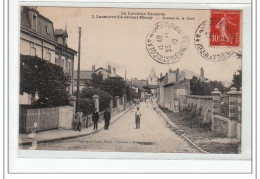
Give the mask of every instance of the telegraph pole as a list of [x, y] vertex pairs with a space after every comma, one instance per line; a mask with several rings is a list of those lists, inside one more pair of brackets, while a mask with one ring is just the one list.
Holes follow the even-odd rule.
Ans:
[[78, 64], [77, 79], [77, 112], [79, 111], [80, 97], [80, 91], [79, 87], [80, 79], [80, 58], [81, 42], [81, 27], [79, 27], [79, 37], [78, 52]]
[[127, 99], [126, 90], [127, 86], [126, 75], [126, 68], [125, 70], [125, 103], [127, 103]]

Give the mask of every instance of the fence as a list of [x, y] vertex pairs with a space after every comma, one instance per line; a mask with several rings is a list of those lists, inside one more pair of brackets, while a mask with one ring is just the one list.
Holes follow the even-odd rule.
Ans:
[[241, 97], [242, 91], [237, 91], [237, 89], [235, 88], [231, 88], [231, 92], [230, 90], [227, 94], [227, 96], [221, 97], [221, 93], [218, 89], [214, 89], [212, 93], [213, 99], [213, 109], [212, 130], [227, 137], [232, 138], [237, 138], [240, 142], [241, 138], [241, 110], [242, 102]]
[[220, 98], [220, 110], [215, 112], [215, 114], [225, 117], [227, 117], [228, 119], [229, 115], [229, 100], [228, 96], [224, 96]]
[[29, 133], [34, 131], [35, 129], [34, 124], [37, 123], [36, 132], [48, 130], [53, 129], [64, 128], [68, 129], [71, 128], [73, 119], [73, 112], [74, 108], [69, 106], [64, 106], [48, 108], [38, 108], [32, 109], [24, 106], [20, 106], [19, 121], [19, 132], [22, 133]]
[[36, 121], [37, 125], [36, 131], [40, 131], [58, 128], [59, 122], [59, 108], [57, 107], [54, 108], [50, 108], [30, 109], [21, 109], [20, 107], [20, 124], [19, 129], [21, 133], [29, 133], [33, 131], [34, 129], [34, 124]]

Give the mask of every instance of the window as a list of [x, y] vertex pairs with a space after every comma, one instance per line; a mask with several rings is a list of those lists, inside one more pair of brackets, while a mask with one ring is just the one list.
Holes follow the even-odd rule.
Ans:
[[49, 36], [50, 33], [50, 31], [47, 25], [46, 28], [46, 32]]
[[59, 65], [59, 59], [58, 55], [55, 55], [55, 64], [58, 65]]
[[46, 54], [46, 60], [51, 61], [51, 56], [50, 49], [47, 48], [46, 51], [47, 51]]
[[33, 30], [37, 30], [37, 17], [35, 13], [32, 18], [32, 28]]
[[65, 65], [64, 70], [67, 71], [68, 69], [68, 60], [65, 60]]
[[71, 63], [69, 59], [68, 66], [68, 70], [70, 74], [71, 72]]
[[51, 53], [47, 52], [46, 56], [46, 60], [51, 61]]
[[61, 66], [64, 70], [64, 61], [66, 60], [62, 59], [61, 64]]
[[31, 43], [30, 54], [32, 56], [36, 56], [36, 48], [35, 43]]

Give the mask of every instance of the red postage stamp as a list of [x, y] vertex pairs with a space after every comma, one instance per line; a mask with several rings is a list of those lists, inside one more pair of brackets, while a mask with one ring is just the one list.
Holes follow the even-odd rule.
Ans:
[[212, 10], [211, 13], [210, 34], [210, 46], [227, 46], [236, 47], [240, 46], [240, 15], [241, 11], [233, 10]]

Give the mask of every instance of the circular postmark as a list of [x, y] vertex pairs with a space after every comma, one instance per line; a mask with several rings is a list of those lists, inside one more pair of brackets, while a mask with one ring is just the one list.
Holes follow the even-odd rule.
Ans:
[[209, 43], [211, 36], [209, 32], [209, 22], [207, 21], [203, 21], [198, 27], [196, 30], [194, 38], [194, 44], [197, 51], [204, 59], [215, 62], [226, 60], [227, 58], [231, 57], [234, 52], [234, 50], [230, 47], [211, 47]]
[[188, 49], [189, 39], [188, 37], [183, 31], [180, 27], [172, 23], [164, 22], [159, 22], [155, 24], [151, 33], [147, 34], [146, 41], [146, 48], [148, 53], [152, 58], [153, 59], [159, 63], [163, 64], [167, 64], [174, 63], [180, 60], [181, 60], [184, 55], [184, 54]]

